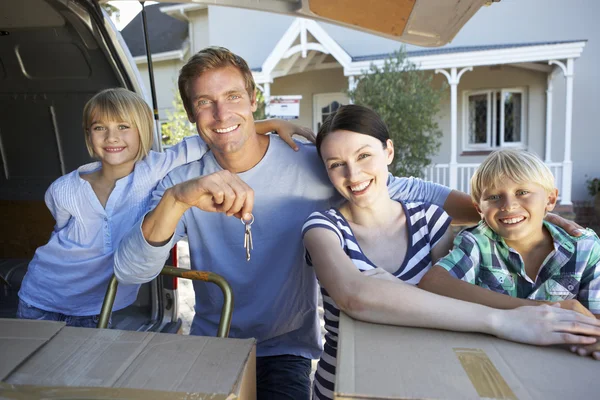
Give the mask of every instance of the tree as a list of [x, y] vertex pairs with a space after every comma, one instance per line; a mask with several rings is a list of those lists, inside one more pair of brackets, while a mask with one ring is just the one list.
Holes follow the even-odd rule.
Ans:
[[441, 133], [435, 118], [439, 110], [439, 103], [443, 92], [445, 88], [437, 89], [432, 86], [432, 76], [422, 71], [418, 70], [416, 65], [408, 61], [405, 50], [401, 48], [385, 60], [382, 67], [371, 64], [370, 68], [358, 80], [356, 89], [349, 91], [348, 94], [353, 103], [370, 107], [379, 114], [388, 127], [395, 150], [395, 158], [390, 170], [395, 176], [423, 176], [423, 169], [431, 163], [430, 157], [439, 150]]
[[174, 111], [168, 110], [166, 112], [169, 121], [161, 125], [162, 141], [164, 145], [173, 145], [179, 143], [183, 138], [197, 133], [193, 125], [189, 121], [180, 96], [177, 90], [175, 99], [172, 104], [173, 104]]
[[120, 17], [120, 12], [119, 8], [111, 4], [107, 3], [102, 3], [101, 6], [107, 13], [112, 19], [114, 17], [117, 22], [119, 21]]

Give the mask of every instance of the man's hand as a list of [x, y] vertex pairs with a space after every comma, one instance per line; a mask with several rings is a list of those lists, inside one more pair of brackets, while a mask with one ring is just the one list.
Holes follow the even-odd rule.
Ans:
[[178, 205], [184, 208], [196, 207], [209, 212], [222, 212], [227, 214], [228, 216], [235, 215], [240, 218], [252, 212], [254, 197], [254, 192], [248, 185], [235, 174], [225, 170], [212, 174], [190, 180], [176, 185], [171, 188], [172, 194]]
[[392, 274], [381, 268], [374, 268], [374, 269], [363, 271], [363, 275], [371, 277], [378, 279], [391, 281], [396, 283], [400, 280]]
[[[595, 315], [584, 306], [576, 299], [572, 299], [568, 300], [554, 302], [560, 306], [560, 308], [574, 311], [589, 317], [595, 318]], [[554, 304], [551, 301], [550, 304]]]
[[551, 213], [547, 213], [545, 220], [553, 224], [562, 228], [568, 233], [573, 236], [578, 237], [582, 235], [581, 230], [584, 230], [584, 228], [576, 223], [570, 220], [568, 220], [556, 214]]

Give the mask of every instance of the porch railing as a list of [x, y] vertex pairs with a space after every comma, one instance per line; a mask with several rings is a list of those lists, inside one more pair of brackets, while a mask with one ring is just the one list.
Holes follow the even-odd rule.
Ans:
[[[430, 181], [443, 185], [449, 186], [450, 178], [450, 171], [449, 164], [434, 164], [424, 168], [424, 179]], [[459, 163], [457, 166], [457, 187], [452, 188], [466, 193], [470, 193], [470, 181], [475, 171], [480, 164], [476, 163]], [[555, 179], [555, 184], [559, 191], [559, 201], [560, 199], [560, 193], [563, 192], [563, 165], [559, 162], [547, 163]]]

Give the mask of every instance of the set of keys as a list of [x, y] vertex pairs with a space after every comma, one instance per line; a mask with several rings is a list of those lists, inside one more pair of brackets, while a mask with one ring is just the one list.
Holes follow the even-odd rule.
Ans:
[[250, 262], [250, 253], [252, 249], [253, 251], [253, 245], [251, 229], [251, 225], [252, 225], [254, 221], [254, 217], [251, 213], [251, 218], [248, 222], [244, 218], [240, 218], [240, 219], [242, 223], [245, 227], [244, 238], [244, 247], [246, 250], [246, 260]]

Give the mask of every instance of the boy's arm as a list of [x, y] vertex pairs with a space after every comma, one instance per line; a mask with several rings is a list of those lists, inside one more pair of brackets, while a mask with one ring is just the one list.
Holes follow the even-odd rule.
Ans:
[[493, 308], [502, 309], [513, 309], [522, 306], [535, 306], [543, 303], [533, 300], [517, 298], [505, 294], [499, 293], [453, 277], [448, 271], [439, 265], [435, 265], [423, 277], [418, 285], [422, 289], [444, 296], [488, 306]]
[[311, 129], [300, 126], [281, 119], [266, 119], [268, 120], [255, 121], [255, 129], [258, 134], [267, 134], [274, 131], [291, 147], [296, 151], [298, 151], [298, 147], [291, 136], [298, 135], [304, 137], [312, 143], [315, 143], [315, 136]]

